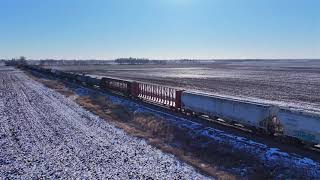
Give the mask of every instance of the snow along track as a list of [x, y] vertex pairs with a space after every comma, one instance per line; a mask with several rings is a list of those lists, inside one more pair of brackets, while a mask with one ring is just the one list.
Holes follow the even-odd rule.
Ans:
[[0, 179], [11, 178], [30, 179], [39, 177], [50, 178], [75, 178], [75, 177], [100, 179], [111, 178], [125, 179], [134, 178], [144, 178], [151, 177], [157, 179], [174, 179], [178, 178], [189, 179], [203, 179], [207, 178], [199, 173], [189, 165], [180, 162], [172, 155], [166, 154], [150, 146], [143, 140], [132, 137], [89, 112], [83, 109], [70, 100], [37, 82], [29, 78], [21, 72], [12, 68], [4, 67], [0, 67]]

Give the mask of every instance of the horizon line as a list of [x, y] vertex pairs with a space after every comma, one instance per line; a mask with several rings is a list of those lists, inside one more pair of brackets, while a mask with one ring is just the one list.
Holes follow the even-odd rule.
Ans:
[[[37, 59], [33, 58], [30, 59], [26, 58], [26, 60], [34, 61], [43, 60], [58, 60], [77, 61], [95, 60], [104, 61], [114, 61], [118, 59], [129, 59], [131, 58], [136, 59], [140, 59], [155, 60], [166, 61], [185, 60], [204, 61], [226, 60], [320, 60], [320, 58], [211, 58], [205, 59], [207, 58], [181, 58], [163, 59], [159, 58], [155, 59], [146, 58], [128, 57], [118, 57], [120, 58], [100, 59], [89, 58], [87, 59], [71, 59], [47, 58], [41, 58]], [[8, 60], [19, 59], [19, 57], [17, 58], [0, 58], [0, 60]]]

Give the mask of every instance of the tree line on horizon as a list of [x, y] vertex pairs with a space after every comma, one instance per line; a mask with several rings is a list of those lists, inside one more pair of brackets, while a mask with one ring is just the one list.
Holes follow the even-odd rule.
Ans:
[[44, 66], [49, 65], [47, 66], [54, 65], [105, 65], [116, 64], [123, 65], [128, 64], [126, 65], [157, 64], [168, 64], [185, 63], [183, 64], [190, 63], [197, 63], [197, 61], [195, 60], [186, 59], [176, 60], [152, 60], [145, 58], [131, 58], [133, 57], [127, 58], [119, 58], [115, 60], [58, 60], [54, 59], [34, 60], [27, 60], [27, 58], [23, 56], [22, 56], [18, 58], [14, 58], [10, 60], [6, 60], [2, 59], [1, 61], [2, 61], [9, 65], [23, 65], [21, 64], [37, 65]]

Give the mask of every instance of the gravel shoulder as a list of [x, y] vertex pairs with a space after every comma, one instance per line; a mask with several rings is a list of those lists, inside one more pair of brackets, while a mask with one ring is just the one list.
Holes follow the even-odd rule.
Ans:
[[56, 92], [31, 79], [18, 70], [8, 67], [0, 67], [0, 178], [28, 179], [39, 178], [85, 178], [104, 179], [108, 178], [121, 179], [144, 179], [148, 178], [159, 179], [207, 179], [208, 177], [200, 174], [193, 168], [185, 163], [181, 162], [172, 155], [164, 153], [157, 149], [147, 144], [145, 140], [139, 139], [128, 135], [121, 130], [117, 128], [80, 107], [74, 102], [68, 99]]

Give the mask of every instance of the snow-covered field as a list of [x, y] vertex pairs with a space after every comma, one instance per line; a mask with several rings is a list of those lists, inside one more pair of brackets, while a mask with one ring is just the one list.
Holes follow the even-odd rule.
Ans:
[[72, 101], [59, 94], [45, 87], [41, 84], [31, 79], [18, 70], [8, 67], [0, 67], [0, 179], [6, 179], [63, 178], [78, 178], [101, 179], [111, 178], [120, 179], [127, 179], [131, 178], [144, 179], [151, 177], [155, 179], [206, 179], [207, 177], [200, 174], [190, 166], [177, 160], [174, 156], [162, 152], [148, 145], [145, 141], [128, 135], [89, 112], [80, 107]]

